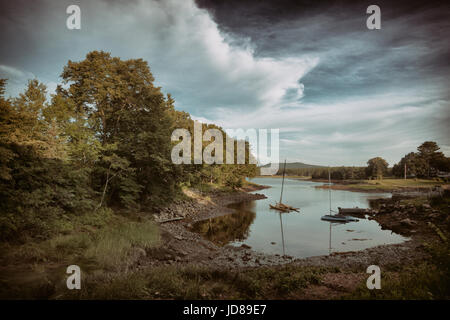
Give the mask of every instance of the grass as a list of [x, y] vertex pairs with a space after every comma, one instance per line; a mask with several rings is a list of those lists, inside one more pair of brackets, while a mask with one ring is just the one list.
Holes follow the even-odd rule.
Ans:
[[159, 240], [159, 231], [156, 225], [150, 221], [145, 222], [127, 222], [118, 224], [113, 227], [104, 229], [98, 232], [93, 235], [91, 244], [87, 246], [83, 256], [88, 259], [95, 259], [101, 268], [114, 268], [121, 265], [129, 256], [133, 247], [144, 249], [152, 247], [158, 244]]
[[94, 274], [98, 273], [105, 274], [120, 273], [139, 258], [147, 248], [158, 246], [160, 242], [160, 234], [158, 226], [151, 220], [134, 221], [134, 217], [126, 217], [118, 215], [112, 215], [106, 224], [100, 223], [101, 227], [95, 227], [89, 224], [69, 234], [61, 234], [40, 242], [28, 242], [22, 245], [2, 244], [0, 250], [1, 254], [0, 285], [0, 298], [49, 298], [53, 296], [59, 287], [65, 288], [65, 269], [68, 265], [76, 264], [85, 272]]
[[130, 221], [118, 217], [111, 225], [92, 232], [79, 232], [67, 235], [59, 235], [48, 240], [38, 243], [29, 243], [19, 246], [4, 246], [2, 249], [10, 263], [17, 261], [32, 263], [38, 263], [47, 262], [60, 263], [70, 260], [90, 261], [95, 260], [99, 267], [104, 268], [118, 268], [127, 261], [127, 257], [131, 254], [132, 249], [136, 247], [144, 249], [158, 245], [159, 241], [159, 230], [156, 224], [151, 221], [140, 222]]
[[[362, 283], [352, 294], [343, 297], [347, 299], [378, 299], [401, 300], [411, 300], [450, 299], [450, 243], [447, 236], [443, 236], [440, 241], [425, 244], [426, 249], [430, 255], [430, 259], [417, 264], [403, 266], [399, 265], [396, 270], [387, 270], [382, 273], [381, 290], [367, 290], [366, 283]], [[442, 233], [438, 228], [437, 232]]]
[[[388, 178], [380, 180], [366, 180], [358, 181], [354, 183], [337, 184], [333, 186], [338, 189], [353, 190], [360, 190], [375, 191], [375, 190], [388, 192], [392, 191], [406, 188], [417, 189], [430, 189], [436, 186], [444, 184], [445, 183], [439, 180], [415, 179], [391, 179]], [[351, 182], [349, 181], [342, 181], [345, 182]]]
[[191, 266], [179, 267], [175, 266], [153, 267], [131, 272], [106, 272], [102, 270], [90, 269], [82, 265], [82, 285], [81, 290], [68, 290], [65, 286], [65, 269], [61, 267], [57, 268], [46, 274], [38, 270], [32, 273], [16, 276], [19, 280], [12, 285], [4, 281], [0, 289], [0, 297], [4, 299], [98, 299], [295, 299], [302, 295], [305, 288], [313, 284], [320, 284], [321, 275], [330, 271], [328, 268], [291, 266], [269, 267], [262, 267], [243, 270], [232, 270], [216, 269], [208, 267]]
[[374, 185], [386, 187], [393, 187], [397, 188], [408, 187], [424, 187], [422, 188], [432, 187], [443, 184], [443, 182], [439, 180], [419, 179], [383, 179], [381, 180], [365, 180], [365, 184], [366, 183], [370, 185]]
[[295, 299], [308, 285], [320, 283], [320, 276], [328, 269], [316, 267], [302, 267], [286, 266], [274, 268], [264, 267], [240, 271], [221, 270], [195, 266], [179, 267], [172, 266], [152, 268], [139, 273], [122, 274], [111, 279], [104, 275], [94, 275], [86, 277], [84, 288], [76, 292], [70, 292], [63, 298], [90, 299], [278, 299]]
[[[364, 190], [371, 191], [375, 190], [386, 191], [391, 191], [403, 188], [430, 188], [441, 185], [446, 183], [439, 179], [403, 179], [385, 178], [381, 180], [344, 180], [332, 181], [338, 183], [334, 186], [342, 189], [353, 190], [351, 189], [360, 190]], [[290, 175], [286, 175], [285, 178], [290, 178], [304, 180], [308, 180], [312, 178], [310, 177], [298, 176]], [[259, 176], [265, 178], [281, 178], [281, 176], [273, 175], [275, 176]], [[326, 182], [325, 178], [323, 181]]]

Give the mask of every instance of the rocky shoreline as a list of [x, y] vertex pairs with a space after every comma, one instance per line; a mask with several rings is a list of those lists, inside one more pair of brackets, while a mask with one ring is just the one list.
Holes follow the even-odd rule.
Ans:
[[[264, 195], [244, 191], [222, 194], [213, 194], [203, 197], [191, 190], [186, 193], [193, 200], [173, 204], [158, 216], [161, 222], [171, 217], [180, 219], [160, 224], [164, 245], [147, 253], [148, 260], [142, 265], [182, 265], [191, 264], [219, 268], [233, 269], [266, 266], [277, 266], [290, 263], [294, 265], [335, 267], [349, 269], [357, 269], [366, 268], [371, 264], [384, 265], [398, 263], [409, 263], [424, 258], [425, 254], [421, 249], [424, 236], [429, 237], [433, 235], [428, 226], [424, 223], [408, 218], [413, 212], [423, 212], [419, 209], [414, 209], [410, 206], [397, 204], [399, 200], [391, 199], [383, 199], [377, 200], [380, 207], [369, 212], [368, 218], [377, 220], [383, 228], [392, 230], [405, 236], [409, 236], [410, 240], [400, 244], [384, 245], [354, 252], [336, 253], [330, 255], [295, 259], [289, 256], [272, 255], [256, 252], [247, 246], [237, 247], [229, 245], [220, 247], [205, 239], [191, 230], [194, 222], [227, 214], [233, 213], [234, 210], [226, 207], [230, 204], [245, 201], [249, 201], [266, 198]], [[429, 214], [435, 214], [432, 210]]]

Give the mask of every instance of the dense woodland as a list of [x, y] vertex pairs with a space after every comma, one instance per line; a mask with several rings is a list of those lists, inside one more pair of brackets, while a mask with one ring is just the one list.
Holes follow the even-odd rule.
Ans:
[[[174, 165], [170, 158], [172, 146], [178, 142], [171, 142], [172, 131], [176, 128], [187, 128], [193, 134], [193, 122], [189, 114], [174, 109], [174, 99], [169, 95], [165, 96], [159, 87], [153, 86], [154, 79], [146, 62], [141, 59], [122, 60], [104, 52], [93, 51], [87, 54], [85, 60], [78, 62], [68, 61], [61, 74], [62, 82], [48, 101], [46, 87], [36, 79], [30, 80], [25, 91], [16, 98], [5, 98], [6, 78], [0, 81], [0, 240], [24, 240], [28, 237], [46, 238], [70, 226], [71, 220], [80, 216], [97, 217], [111, 208], [122, 210], [139, 210], [151, 212], [152, 208], [168, 203], [179, 194], [183, 186], [197, 186], [205, 182], [236, 188], [241, 185], [245, 177], [255, 175], [257, 171], [256, 165], [245, 164], [233, 165]], [[203, 128], [219, 128], [213, 125], [203, 124]], [[248, 164], [248, 143], [246, 160]]]

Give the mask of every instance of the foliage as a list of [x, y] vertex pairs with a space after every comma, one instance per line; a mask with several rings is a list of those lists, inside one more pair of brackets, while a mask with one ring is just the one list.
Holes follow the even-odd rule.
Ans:
[[385, 272], [383, 278], [382, 290], [367, 290], [365, 281], [356, 291], [346, 298], [357, 299], [392, 299], [401, 300], [405, 299], [409, 300], [416, 299], [424, 300], [437, 299], [449, 299], [450, 287], [450, 248], [448, 240], [443, 242], [428, 244], [425, 247], [431, 257], [429, 261], [403, 267], [399, 270], [399, 274], [390, 272]]
[[303, 293], [303, 289], [312, 284], [319, 284], [321, 275], [326, 272], [327, 268], [291, 266], [250, 268], [244, 271], [236, 271], [194, 266], [178, 267], [172, 266], [150, 268], [144, 271], [132, 273], [125, 273], [112, 279], [104, 275], [88, 275], [85, 280], [85, 284], [79, 292], [64, 292], [65, 298], [77, 299], [296, 299]]
[[[170, 95], [164, 96], [160, 88], [153, 85], [154, 79], [146, 62], [141, 59], [122, 60], [102, 51], [94, 51], [87, 54], [85, 59], [79, 62], [68, 61], [61, 75], [63, 82], [47, 102], [46, 87], [36, 79], [30, 80], [25, 91], [16, 98], [4, 99], [6, 79], [0, 80], [0, 241], [26, 241], [30, 237], [46, 239], [58, 233], [70, 231], [77, 216], [94, 215], [104, 207], [132, 210], [150, 209], [166, 204], [179, 195], [183, 185], [196, 187], [206, 183], [211, 183], [236, 188], [241, 186], [246, 176], [255, 176], [256, 165], [249, 165], [250, 147], [246, 141], [246, 163], [233, 165], [211, 164], [174, 165], [171, 159], [171, 150], [174, 144], [171, 140], [171, 133], [176, 128], [187, 128], [193, 134], [194, 123], [188, 113], [175, 110], [174, 100]], [[226, 133], [220, 128], [211, 124], [202, 124], [202, 130], [213, 128], [221, 131], [226, 142]], [[208, 145], [204, 140], [202, 150]]]
[[383, 177], [387, 172], [388, 168], [388, 163], [383, 158], [379, 157], [374, 157], [376, 158], [369, 159], [367, 163], [368, 165], [366, 169], [366, 173], [368, 177], [374, 177], [377, 179], [382, 179]]
[[425, 177], [429, 178], [437, 175], [438, 171], [450, 172], [450, 158], [445, 156], [439, 149], [440, 149], [436, 142], [430, 141], [426, 141], [417, 148], [418, 152], [417, 153], [411, 152], [403, 157], [398, 164], [394, 165], [392, 172], [396, 177], [404, 177], [405, 173], [405, 165], [406, 167], [406, 176], [421, 177], [421, 178]]

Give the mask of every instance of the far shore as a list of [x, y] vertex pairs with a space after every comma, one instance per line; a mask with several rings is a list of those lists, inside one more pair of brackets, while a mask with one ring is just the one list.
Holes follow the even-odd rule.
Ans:
[[[401, 179], [387, 178], [380, 180], [331, 180], [332, 185], [329, 187], [327, 179], [314, 179], [310, 177], [289, 175], [286, 175], [285, 178], [299, 180], [324, 183], [325, 184], [316, 186], [318, 188], [337, 190], [342, 190], [358, 192], [379, 193], [383, 193], [387, 192], [394, 193], [401, 192], [399, 193], [408, 192], [429, 192], [438, 188], [448, 188], [449, 184], [445, 182], [433, 179]], [[271, 176], [256, 176], [259, 178], [282, 178], [281, 174]]]

